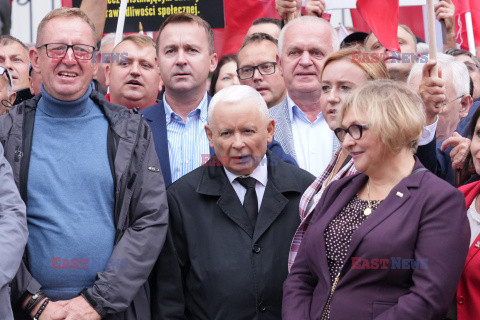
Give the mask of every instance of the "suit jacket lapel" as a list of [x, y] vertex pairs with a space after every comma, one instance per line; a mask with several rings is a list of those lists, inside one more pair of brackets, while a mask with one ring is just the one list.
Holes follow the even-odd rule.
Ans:
[[[385, 199], [377, 208], [372, 214], [371, 216], [367, 218], [353, 234], [349, 249], [348, 248], [347, 255], [345, 261], [348, 261], [364, 237], [374, 228], [381, 223], [390, 216], [398, 209], [409, 199], [411, 195], [406, 185], [402, 182], [392, 189], [389, 195]], [[397, 191], [404, 195], [401, 197], [397, 195]]]
[[151, 129], [154, 141], [156, 151], [159, 159], [164, 180], [166, 187], [168, 187], [172, 182], [171, 175], [171, 171], [169, 159], [167, 130], [166, 125], [166, 119], [164, 105], [162, 100], [157, 105], [147, 108], [147, 112], [144, 113], [145, 119], [149, 125]]
[[480, 247], [477, 247], [475, 243], [480, 242], [480, 234], [479, 234], [474, 241], [470, 247], [468, 253], [466, 260], [465, 267], [466, 268], [467, 266], [473, 258], [477, 255], [480, 250]]
[[[338, 194], [338, 198], [329, 197], [330, 201], [329, 203], [326, 202], [322, 204], [322, 207], [317, 207], [315, 210], [314, 215], [322, 215], [317, 219], [320, 219], [313, 224], [321, 229], [319, 234], [324, 235], [325, 230], [330, 222], [347, 204], [365, 183], [367, 178], [364, 174], [356, 176], [342, 188], [333, 191], [330, 195]], [[324, 279], [330, 279], [328, 263], [326, 256], [325, 239], [322, 235], [321, 241], [314, 242], [314, 246], [317, 248], [313, 251], [317, 252], [321, 260], [321, 264], [320, 266]], [[322, 212], [325, 212], [323, 216]]]
[[297, 161], [294, 145], [292, 129], [287, 101], [286, 97], [280, 104], [274, 107], [269, 110], [271, 118], [275, 120], [276, 124], [276, 128], [274, 137], [280, 144], [286, 153], [289, 154]]
[[236, 224], [251, 238], [253, 237], [253, 227], [235, 191], [229, 181], [224, 171], [224, 168], [219, 164], [215, 158], [211, 158], [203, 168], [203, 173], [197, 188], [197, 192], [211, 196], [219, 196], [217, 204], [224, 214]]
[[288, 202], [288, 199], [281, 193], [277, 189], [273, 183], [269, 177], [262, 201], [255, 228], [253, 239], [254, 242], [256, 242], [276, 219], [280, 214]]

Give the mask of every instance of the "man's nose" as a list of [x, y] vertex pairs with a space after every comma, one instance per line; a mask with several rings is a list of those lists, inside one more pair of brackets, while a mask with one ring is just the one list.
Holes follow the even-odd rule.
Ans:
[[233, 143], [233, 147], [236, 149], [242, 149], [244, 147], [244, 143], [242, 135], [240, 133], [236, 133], [233, 138], [234, 139]]
[[300, 59], [300, 63], [303, 65], [311, 65], [312, 63], [312, 61], [310, 55], [308, 51], [304, 51], [301, 55]]

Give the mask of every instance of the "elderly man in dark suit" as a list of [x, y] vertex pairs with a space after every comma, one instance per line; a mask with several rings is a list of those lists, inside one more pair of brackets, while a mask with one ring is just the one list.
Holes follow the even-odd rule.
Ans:
[[[157, 299], [156, 316], [162, 313], [169, 319], [185, 317], [189, 319], [281, 319], [282, 284], [287, 275], [287, 258], [292, 237], [299, 223], [298, 206], [302, 193], [313, 180], [313, 176], [305, 171], [282, 161], [267, 149], [267, 143], [271, 142], [274, 134], [274, 121], [268, 119], [268, 109], [262, 96], [251, 87], [238, 85], [225, 88], [212, 97], [208, 114], [208, 124], [205, 128], [209, 142], [217, 154], [204, 165], [181, 178], [169, 187], [168, 194], [170, 209], [170, 230], [175, 250], [176, 259], [171, 251], [169, 260], [164, 251], [158, 263], [169, 270], [168, 279], [159, 279], [154, 289]], [[177, 287], [183, 288], [183, 296], [176, 300], [170, 294], [163, 294], [166, 298], [157, 298], [168, 289]], [[179, 267], [178, 277], [173, 276], [175, 267]], [[157, 278], [163, 277], [157, 272]]]

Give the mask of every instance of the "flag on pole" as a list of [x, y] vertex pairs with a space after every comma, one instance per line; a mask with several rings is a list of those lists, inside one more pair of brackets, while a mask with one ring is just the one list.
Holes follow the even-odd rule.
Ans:
[[384, 47], [391, 51], [400, 51], [397, 34], [399, 15], [399, 0], [358, 0], [356, 4], [359, 12], [379, 41]]
[[471, 14], [473, 25], [473, 34], [476, 46], [480, 46], [480, 1], [476, 0], [452, 0], [455, 6], [455, 23], [456, 41], [461, 47], [463, 49], [468, 51], [469, 49], [465, 15], [469, 11]]

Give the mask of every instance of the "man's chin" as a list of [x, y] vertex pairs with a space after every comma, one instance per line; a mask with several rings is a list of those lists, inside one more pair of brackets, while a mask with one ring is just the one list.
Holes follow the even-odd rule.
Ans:
[[386, 65], [389, 73], [389, 75], [392, 80], [404, 82], [406, 83], [408, 77], [412, 66], [411, 64], [407, 64], [403, 65], [399, 64], [394, 64], [390, 63]]

